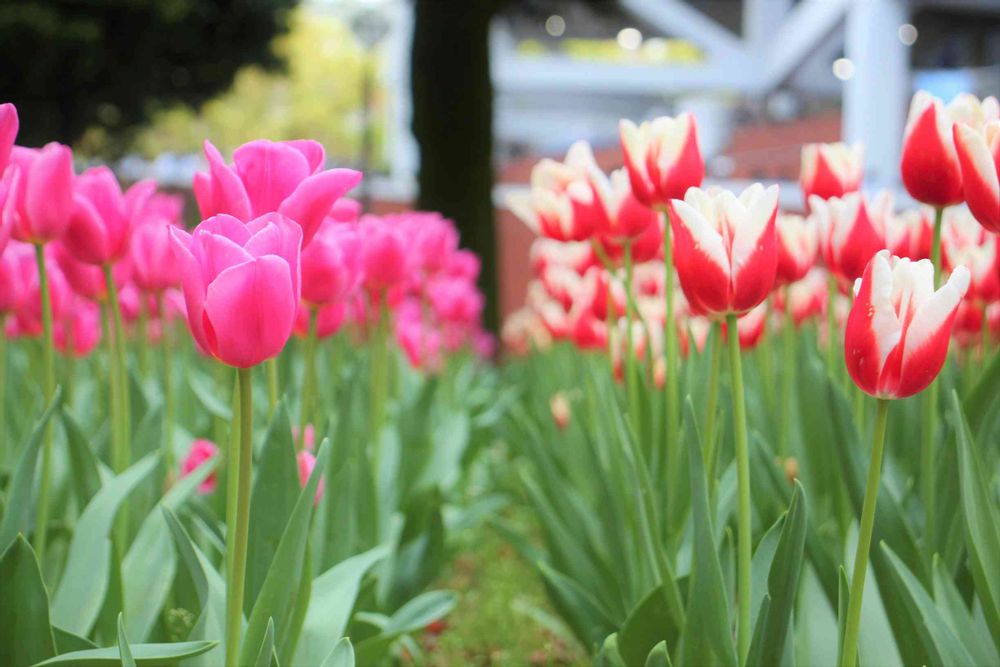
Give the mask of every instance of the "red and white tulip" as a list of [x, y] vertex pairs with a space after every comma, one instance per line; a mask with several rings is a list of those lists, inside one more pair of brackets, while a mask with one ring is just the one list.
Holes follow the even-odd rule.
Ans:
[[626, 167], [635, 197], [647, 207], [667, 206], [670, 200], [683, 197], [688, 188], [700, 186], [704, 177], [704, 163], [698, 143], [696, 122], [693, 114], [685, 113], [675, 117], [661, 117], [636, 125], [628, 120], [621, 120], [619, 124], [620, 138]]

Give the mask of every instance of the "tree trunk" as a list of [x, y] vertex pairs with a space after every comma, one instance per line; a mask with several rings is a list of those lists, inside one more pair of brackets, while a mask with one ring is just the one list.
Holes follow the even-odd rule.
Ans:
[[482, 261], [480, 285], [486, 297], [485, 325], [495, 332], [497, 325], [497, 281], [492, 189], [492, 88], [489, 63], [489, 26], [496, 4], [489, 0], [415, 0], [411, 79], [413, 110], [413, 129], [420, 151], [418, 208], [438, 211], [455, 221], [461, 233], [463, 245], [477, 253]]

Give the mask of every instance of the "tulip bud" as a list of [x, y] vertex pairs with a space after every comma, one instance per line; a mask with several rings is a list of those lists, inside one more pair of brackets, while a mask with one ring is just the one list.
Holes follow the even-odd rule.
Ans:
[[641, 123], [638, 127], [629, 120], [620, 120], [619, 127], [621, 144], [627, 170], [635, 198], [644, 205], [664, 207], [673, 199], [683, 198], [690, 187], [699, 187], [704, 177], [704, 162], [699, 149], [695, 117], [688, 112], [674, 118], [665, 116]]
[[63, 242], [64, 247], [75, 257], [84, 263], [98, 265], [114, 263], [128, 251], [131, 228], [131, 221], [127, 212], [125, 199], [115, 175], [104, 165], [86, 171], [76, 179], [73, 214]]
[[969, 271], [963, 267], [956, 267], [944, 286], [934, 291], [934, 268], [929, 260], [915, 261], [891, 256], [888, 250], [882, 250], [871, 259], [856, 287], [856, 296], [848, 318], [845, 335], [845, 355], [847, 367], [852, 380], [866, 393], [879, 398], [903, 398], [920, 392], [930, 384], [940, 371], [946, 359], [952, 324], [961, 301], [969, 286]]
[[568, 427], [571, 417], [571, 410], [569, 402], [564, 393], [558, 392], [550, 398], [550, 410], [554, 422], [559, 430], [564, 430]]
[[978, 131], [984, 124], [997, 119], [1000, 112], [995, 98], [988, 98], [981, 102], [974, 96], [967, 94], [958, 95], [946, 106], [937, 98], [924, 91], [919, 91], [912, 100], [904, 135], [901, 163], [902, 180], [907, 190], [915, 200], [937, 207], [945, 207], [963, 201], [963, 177], [954, 137], [954, 124], [959, 121], [968, 124]]
[[[185, 477], [198, 468], [201, 464], [210, 459], [218, 453], [218, 446], [208, 439], [196, 439], [192, 443], [190, 448], [182, 463], [181, 470], [181, 477]], [[215, 489], [217, 481], [217, 476], [214, 470], [199, 484], [197, 492], [202, 495], [212, 493]]]
[[833, 197], [842, 197], [846, 194], [858, 190], [862, 179], [864, 148], [859, 142], [851, 145], [838, 142], [821, 144], [805, 144], [802, 149], [800, 184], [807, 205], [812, 195], [824, 200]]
[[994, 120], [988, 123], [979, 131], [963, 123], [956, 123], [954, 127], [954, 140], [962, 172], [964, 197], [973, 215], [988, 230], [995, 233], [1000, 233], [1000, 121]]
[[674, 259], [680, 284], [693, 312], [719, 317], [732, 313], [743, 314], [764, 301], [774, 284], [777, 264], [777, 245], [775, 237], [775, 222], [777, 211], [778, 187], [755, 184], [736, 197], [728, 191], [706, 191], [696, 188], [689, 189], [684, 200], [672, 200], [670, 219], [675, 240]]
[[175, 255], [181, 267], [189, 330], [200, 347], [225, 364], [239, 368], [249, 368], [277, 355], [281, 351], [291, 334], [301, 294], [300, 271], [301, 227], [279, 214], [268, 214], [245, 224], [231, 216], [222, 214], [201, 223], [191, 235], [174, 227], [170, 229]]
[[2, 213], [11, 229], [12, 236], [18, 240], [31, 243], [46, 243], [62, 236], [68, 227], [73, 209], [74, 181], [72, 152], [66, 145], [51, 143], [40, 149], [31, 149], [15, 146], [10, 153], [11, 168], [15, 171]]
[[[297, 453], [297, 461], [299, 478], [301, 487], [305, 487], [315, 467], [316, 462], [316, 458], [310, 451], [303, 449]], [[324, 480], [321, 475], [314, 499], [314, 505], [319, 503], [324, 493]]]
[[14, 105], [10, 103], [0, 104], [0, 175], [5, 171], [10, 159], [10, 154], [15, 142], [19, 127], [19, 121], [17, 111]]

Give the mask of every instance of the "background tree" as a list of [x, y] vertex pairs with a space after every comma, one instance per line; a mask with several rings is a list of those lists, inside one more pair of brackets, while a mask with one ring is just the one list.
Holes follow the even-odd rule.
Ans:
[[271, 67], [279, 64], [271, 50], [271, 39], [287, 29], [288, 12], [298, 0], [101, 0], [97, 3], [68, 0], [0, 0], [0, 100], [15, 102], [23, 121], [18, 142], [35, 146], [51, 140], [76, 142], [89, 127], [102, 128], [111, 139], [110, 148], [125, 146], [135, 128], [157, 110], [177, 102], [197, 106], [230, 86], [237, 69], [249, 62]]

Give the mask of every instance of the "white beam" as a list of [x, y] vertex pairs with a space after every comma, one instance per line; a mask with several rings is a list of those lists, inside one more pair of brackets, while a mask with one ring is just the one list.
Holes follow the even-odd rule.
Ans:
[[761, 91], [768, 91], [776, 87], [786, 80], [827, 36], [839, 25], [853, 0], [803, 0], [790, 12], [782, 23], [772, 34], [770, 41], [771, 47], [765, 57], [763, 74], [758, 81]]
[[623, 7], [634, 15], [665, 33], [690, 40], [706, 51], [710, 60], [722, 59], [727, 60], [746, 58], [746, 51], [740, 38], [694, 8], [683, 0], [620, 0]]

